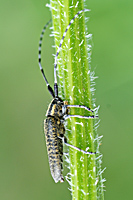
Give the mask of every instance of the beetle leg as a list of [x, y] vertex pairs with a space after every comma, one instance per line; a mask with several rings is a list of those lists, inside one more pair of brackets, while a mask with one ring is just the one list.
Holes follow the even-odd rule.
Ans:
[[87, 110], [88, 111], [92, 112], [93, 114], [94, 110], [92, 110], [88, 107], [84, 105], [66, 105], [66, 107], [70, 107], [68, 108], [72, 107], [75, 108], [82, 108]]
[[96, 116], [92, 115], [93, 116], [89, 116], [75, 115], [65, 115], [64, 118], [65, 120], [71, 117], [81, 118], [84, 119], [97, 118], [98, 118], [97, 114]]
[[68, 146], [72, 148], [85, 154], [96, 154], [96, 152], [88, 152], [81, 149], [68, 143], [67, 144], [67, 139], [64, 135], [64, 139], [63, 142]]

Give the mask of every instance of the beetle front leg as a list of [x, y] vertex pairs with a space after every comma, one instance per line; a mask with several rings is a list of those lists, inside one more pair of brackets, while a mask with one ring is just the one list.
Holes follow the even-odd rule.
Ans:
[[69, 107], [78, 108], [82, 108], [93, 113], [95, 111], [93, 110], [92, 110], [88, 107], [84, 105], [66, 105], [66, 107], [71, 108]]
[[83, 105], [69, 105], [65, 104], [64, 107], [64, 117], [63, 115], [64, 120], [69, 119], [67, 118], [73, 117], [85, 119], [96, 118], [98, 118], [97, 114], [96, 116], [94, 115], [89, 116], [75, 115], [70, 115], [68, 114], [70, 113], [65, 111], [72, 107], [73, 108], [81, 108], [91, 112], [94, 113], [94, 110], [92, 110], [88, 107]]

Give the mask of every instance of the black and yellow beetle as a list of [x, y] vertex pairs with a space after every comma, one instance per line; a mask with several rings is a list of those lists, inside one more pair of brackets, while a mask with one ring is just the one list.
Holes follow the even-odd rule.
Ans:
[[49, 84], [44, 73], [44, 71], [41, 65], [41, 49], [43, 36], [45, 31], [51, 20], [45, 25], [43, 29], [40, 37], [39, 46], [39, 66], [49, 91], [53, 98], [49, 106], [46, 114], [46, 118], [44, 121], [44, 129], [46, 141], [48, 155], [51, 174], [55, 182], [57, 183], [58, 181], [63, 182], [64, 180], [62, 173], [63, 169], [63, 143], [77, 150], [86, 154], [96, 154], [96, 152], [89, 152], [82, 150], [79, 148], [67, 143], [67, 140], [65, 136], [64, 137], [65, 132], [65, 128], [63, 124], [63, 122], [67, 119], [71, 117], [84, 118], [88, 119], [98, 117], [93, 115], [89, 116], [73, 115], [69, 115], [69, 108], [71, 107], [82, 108], [87, 110], [91, 112], [94, 112], [91, 109], [83, 105], [68, 105], [68, 101], [63, 101], [58, 95], [58, 91], [57, 76], [56, 72], [57, 64], [57, 58], [62, 45], [63, 41], [68, 29], [69, 29], [71, 25], [80, 13], [87, 11], [90, 11], [87, 9], [83, 9], [76, 14], [70, 22], [65, 31], [62, 38], [57, 52], [55, 57], [54, 72], [54, 80], [55, 78], [54, 85], [54, 91], [52, 88]]

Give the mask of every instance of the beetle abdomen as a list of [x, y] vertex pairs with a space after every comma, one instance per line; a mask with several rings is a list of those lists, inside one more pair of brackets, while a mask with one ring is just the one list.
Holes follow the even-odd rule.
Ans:
[[63, 177], [62, 173], [63, 167], [63, 146], [62, 139], [56, 136], [58, 136], [60, 135], [60, 131], [62, 132], [62, 125], [64, 129], [64, 127], [59, 120], [52, 116], [48, 116], [44, 121], [44, 129], [46, 141], [47, 150], [48, 154], [49, 162], [51, 173], [52, 176], [56, 183], [57, 182], [59, 181], [63, 182]]

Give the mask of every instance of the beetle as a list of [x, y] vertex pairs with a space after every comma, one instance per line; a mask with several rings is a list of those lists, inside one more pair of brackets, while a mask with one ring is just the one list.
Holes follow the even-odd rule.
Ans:
[[62, 175], [63, 167], [63, 143], [65, 143], [66, 145], [79, 151], [86, 154], [96, 154], [96, 152], [88, 152], [83, 150], [68, 143], [67, 143], [67, 139], [65, 136], [65, 129], [64, 124], [63, 124], [65, 120], [71, 117], [82, 118], [88, 119], [97, 117], [99, 116], [90, 115], [92, 116], [71, 115], [69, 113], [69, 109], [72, 107], [85, 109], [93, 113], [94, 111], [84, 105], [69, 105], [67, 101], [63, 101], [58, 95], [58, 91], [57, 76], [56, 72], [57, 64], [57, 60], [64, 38], [65, 37], [67, 32], [71, 25], [78, 16], [78, 15], [83, 12], [90, 11], [87, 9], [83, 9], [76, 14], [70, 22], [65, 31], [60, 42], [55, 58], [54, 69], [54, 91], [52, 88], [49, 84], [46, 77], [43, 69], [41, 63], [41, 53], [42, 41], [44, 33], [47, 27], [51, 22], [51, 20], [45, 25], [43, 29], [40, 37], [39, 46], [39, 51], [38, 60], [40, 69], [47, 86], [47, 88], [53, 98], [50, 104], [46, 113], [46, 118], [44, 121], [44, 128], [46, 143], [49, 161], [49, 163], [51, 174], [53, 178], [56, 183], [59, 181], [64, 183], [63, 173]]

